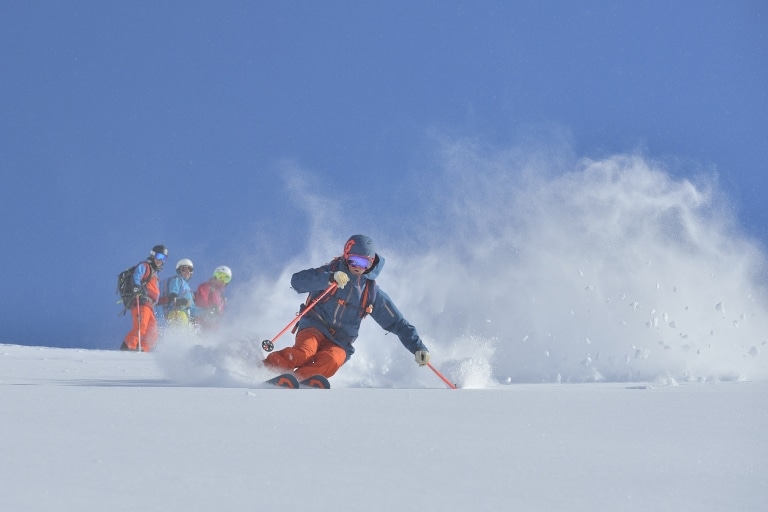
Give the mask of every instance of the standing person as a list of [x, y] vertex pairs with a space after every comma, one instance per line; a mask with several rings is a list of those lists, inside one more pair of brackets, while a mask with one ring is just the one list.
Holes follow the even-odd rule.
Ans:
[[184, 258], [177, 262], [176, 267], [176, 274], [166, 279], [163, 283], [163, 292], [160, 302], [163, 307], [164, 316], [167, 321], [175, 325], [187, 326], [193, 316], [197, 314], [197, 308], [194, 301], [194, 294], [189, 284], [189, 281], [194, 271], [194, 265], [190, 259]]
[[199, 312], [196, 321], [202, 330], [208, 330], [213, 329], [217, 327], [223, 314], [226, 304], [226, 299], [223, 293], [226, 286], [231, 282], [232, 276], [232, 272], [230, 268], [226, 266], [220, 266], [215, 269], [212, 277], [207, 281], [199, 285], [194, 296], [194, 300]]
[[132, 328], [123, 341], [120, 350], [139, 351], [147, 352], [154, 348], [157, 341], [158, 332], [154, 309], [160, 295], [159, 279], [156, 274], [162, 270], [168, 251], [164, 245], [156, 245], [152, 249], [148, 258], [136, 266], [132, 277], [134, 288], [140, 290], [134, 302], [126, 306], [130, 308], [133, 321]]
[[415, 357], [416, 362], [422, 367], [429, 362], [429, 353], [414, 327], [403, 316], [389, 297], [375, 282], [384, 265], [384, 258], [376, 253], [372, 240], [364, 235], [353, 235], [346, 243], [342, 256], [321, 267], [299, 271], [292, 276], [291, 285], [299, 293], [309, 292], [308, 304], [322, 294], [332, 282], [338, 284], [333, 294], [315, 305], [299, 322], [295, 345], [269, 354], [264, 362], [267, 367], [279, 371], [292, 371], [302, 380], [318, 374], [330, 378], [354, 353], [353, 343], [357, 338], [362, 319], [369, 314], [384, 330], [396, 334], [401, 342]]

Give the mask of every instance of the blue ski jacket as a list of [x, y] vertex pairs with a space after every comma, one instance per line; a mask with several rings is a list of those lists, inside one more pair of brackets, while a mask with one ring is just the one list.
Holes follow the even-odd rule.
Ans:
[[[191, 316], [197, 316], [199, 313], [199, 308], [196, 307], [194, 300], [194, 295], [188, 282], [181, 276], [177, 274], [166, 279], [163, 285], [163, 296], [167, 297], [173, 294], [182, 299], [187, 299], [188, 306], [181, 308], [177, 308], [184, 311]], [[171, 310], [171, 304], [166, 302], [163, 307], [166, 317]]]
[[350, 272], [345, 261], [339, 259], [317, 268], [303, 270], [292, 275], [291, 285], [299, 293], [310, 293], [309, 302], [313, 300], [323, 293], [332, 281], [332, 274], [338, 270], [346, 272], [351, 279], [343, 289], [336, 289], [332, 295], [327, 296], [299, 320], [298, 330], [312, 327], [317, 328], [331, 341], [345, 350], [348, 361], [355, 350], [353, 344], [357, 337], [362, 320], [366, 316], [362, 306], [366, 280], [372, 281], [368, 294], [368, 304], [372, 307], [369, 314], [383, 329], [396, 335], [404, 346], [412, 353], [419, 350], [428, 351], [414, 327], [406, 320], [387, 294], [381, 290], [375, 282], [384, 265], [384, 258], [377, 255], [373, 267], [361, 276], [356, 276]]

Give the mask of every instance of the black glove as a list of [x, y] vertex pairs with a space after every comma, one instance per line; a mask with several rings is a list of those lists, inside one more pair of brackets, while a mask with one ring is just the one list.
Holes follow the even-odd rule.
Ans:
[[190, 306], [190, 302], [188, 299], [184, 298], [179, 298], [177, 297], [174, 302], [174, 307], [177, 308], [186, 308]]

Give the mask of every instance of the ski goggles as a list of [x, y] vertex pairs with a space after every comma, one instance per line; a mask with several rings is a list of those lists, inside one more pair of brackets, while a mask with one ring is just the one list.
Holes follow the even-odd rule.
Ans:
[[347, 258], [347, 264], [358, 268], [369, 269], [373, 262], [373, 258], [357, 255], [349, 255]]
[[155, 259], [159, 261], [164, 262], [166, 259], [166, 255], [162, 253], [155, 253], [154, 256]]
[[221, 272], [215, 272], [214, 274], [214, 278], [224, 283], [224, 284], [228, 284], [231, 280], [231, 276], [225, 273]]

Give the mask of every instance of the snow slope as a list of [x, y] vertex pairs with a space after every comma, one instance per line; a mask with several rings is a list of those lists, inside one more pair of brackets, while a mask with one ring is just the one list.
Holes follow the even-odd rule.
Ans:
[[[231, 295], [225, 328], [204, 341], [191, 334], [165, 332], [157, 352], [150, 354], [0, 345], [0, 483], [0, 511], [187, 511], [199, 510], [364, 511], [565, 510], [606, 511], [767, 511], [768, 325], [767, 259], [764, 248], [742, 235], [710, 183], [675, 178], [659, 163], [631, 155], [575, 162], [574, 171], [552, 173], [528, 152], [485, 153], [469, 144], [446, 144], [441, 177], [422, 189], [446, 206], [429, 215], [412, 215], [417, 225], [403, 225], [401, 236], [376, 242], [388, 265], [378, 283], [389, 293], [429, 346], [435, 366], [463, 389], [449, 390], [428, 368], [419, 368], [394, 335], [387, 335], [371, 320], [364, 321], [354, 357], [332, 379], [331, 391], [262, 389], [256, 385], [268, 376], [257, 364], [263, 355], [257, 342], [278, 333], [304, 299], [288, 287], [292, 272], [327, 262], [350, 232], [333, 209], [313, 209], [306, 249], [285, 260], [280, 272], [262, 272]], [[121, 328], [115, 339], [83, 340], [117, 348], [131, 320], [118, 316]], [[319, 203], [299, 186], [297, 202], [310, 205]], [[291, 343], [287, 334], [277, 347]]]
[[765, 511], [768, 499], [765, 481], [768, 471], [768, 381], [741, 381], [669, 385], [634, 383], [521, 384], [449, 391], [427, 368], [417, 370], [428, 387], [376, 389], [334, 378], [331, 391], [262, 389], [229, 378], [196, 383], [170, 375], [171, 353], [145, 354], [0, 345], [0, 439], [2, 443], [0, 511], [191, 511], [200, 510], [365, 511], [566, 510], [605, 511]]

